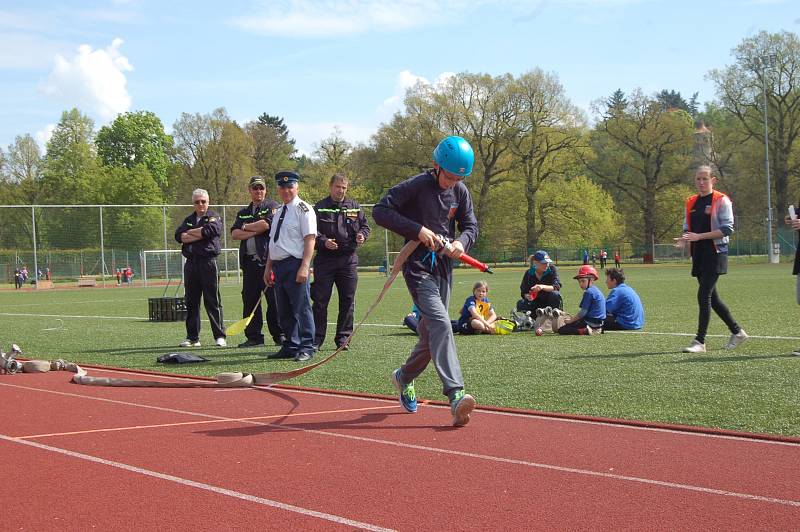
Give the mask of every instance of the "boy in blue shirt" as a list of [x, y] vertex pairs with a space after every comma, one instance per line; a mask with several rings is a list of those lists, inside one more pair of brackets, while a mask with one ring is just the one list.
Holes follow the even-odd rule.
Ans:
[[622, 270], [615, 268], [608, 268], [606, 272], [606, 284], [610, 291], [606, 300], [606, 318], [603, 326], [603, 330], [637, 330], [642, 328], [645, 322], [643, 306], [639, 297], [635, 290], [625, 284], [625, 277]]
[[584, 265], [579, 268], [578, 273], [575, 277], [584, 293], [580, 305], [580, 311], [575, 315], [564, 318], [564, 325], [557, 330], [558, 334], [571, 335], [589, 335], [601, 333], [606, 314], [605, 298], [602, 293], [593, 283], [599, 279], [596, 269], [589, 265]]

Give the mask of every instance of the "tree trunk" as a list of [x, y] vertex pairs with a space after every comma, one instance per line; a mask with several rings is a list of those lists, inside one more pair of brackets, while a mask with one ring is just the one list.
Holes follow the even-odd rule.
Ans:
[[537, 190], [531, 177], [526, 177], [526, 200], [527, 204], [526, 223], [526, 255], [538, 248], [538, 238], [539, 234], [536, 227], [537, 213], [536, 206], [537, 208], [536, 197]]

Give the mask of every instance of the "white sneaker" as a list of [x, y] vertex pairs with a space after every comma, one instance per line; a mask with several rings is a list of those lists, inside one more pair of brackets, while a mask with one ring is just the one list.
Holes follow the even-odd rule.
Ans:
[[692, 340], [692, 342], [690, 345], [683, 349], [683, 352], [688, 353], [705, 353], [706, 349], [705, 344], [701, 343], [696, 340]]
[[218, 338], [217, 338], [215, 343], [217, 347], [226, 347], [227, 343], [226, 344], [226, 339], [222, 337]]
[[201, 344], [198, 339], [198, 341], [193, 341], [189, 339], [186, 339], [179, 344], [180, 347], [200, 347]]
[[798, 356], [800, 356], [800, 348], [793, 350], [791, 354], [791, 355]]
[[739, 345], [746, 341], [749, 337], [747, 333], [742, 329], [740, 329], [739, 333], [731, 335], [728, 342], [723, 348], [730, 350], [735, 349]]

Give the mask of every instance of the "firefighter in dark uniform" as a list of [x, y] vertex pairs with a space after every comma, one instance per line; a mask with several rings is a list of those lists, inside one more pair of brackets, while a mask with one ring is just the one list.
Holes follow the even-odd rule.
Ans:
[[[453, 426], [463, 426], [469, 422], [471, 413], [476, 404], [475, 399], [464, 391], [464, 381], [458, 357], [448, 310], [452, 284], [453, 262], [474, 244], [478, 235], [478, 226], [470, 193], [462, 180], [471, 173], [474, 162], [474, 152], [466, 140], [455, 135], [444, 139], [433, 152], [434, 168], [395, 185], [374, 207], [373, 216], [376, 223], [404, 237], [408, 241], [417, 240], [420, 244], [403, 265], [403, 274], [414, 303], [421, 315], [417, 329], [419, 340], [404, 364], [392, 373], [392, 381], [399, 392], [400, 403], [408, 413], [417, 412], [415, 380], [432, 361], [443, 386], [442, 391], [450, 401]], [[452, 240], [451, 249], [443, 249], [441, 236]]]
[[185, 258], [184, 273], [185, 298], [187, 307], [186, 330], [187, 334], [186, 339], [181, 343], [181, 347], [199, 347], [200, 316], [199, 305], [202, 296], [217, 347], [222, 347], [226, 345], [221, 299], [219, 293], [219, 274], [216, 259], [220, 252], [220, 235], [223, 229], [220, 217], [213, 211], [209, 209], [209, 193], [202, 189], [193, 190], [192, 199], [195, 212], [188, 216], [175, 232], [175, 240], [182, 244], [182, 253]]
[[311, 297], [313, 301], [313, 312], [316, 332], [314, 344], [317, 349], [321, 348], [326, 336], [327, 322], [327, 309], [335, 283], [339, 302], [335, 340], [336, 347], [346, 349], [348, 340], [353, 331], [353, 319], [355, 296], [358, 279], [357, 272], [358, 260], [356, 249], [368, 239], [370, 230], [366, 217], [359, 204], [355, 200], [345, 197], [349, 183], [347, 177], [342, 174], [335, 174], [329, 182], [330, 195], [316, 204], [314, 208], [317, 218], [316, 255], [314, 261], [314, 281], [311, 287]]
[[315, 214], [312, 206], [299, 198], [298, 175], [293, 172], [280, 172], [275, 175], [278, 186], [278, 194], [283, 204], [273, 220], [269, 238], [269, 254], [264, 274], [264, 282], [269, 286], [274, 286], [278, 306], [279, 322], [286, 339], [279, 351], [268, 356], [273, 359], [292, 358], [300, 363], [309, 360], [314, 356], [313, 342], [315, 331], [310, 299], [309, 276], [317, 231]]
[[245, 329], [246, 340], [237, 347], [252, 347], [264, 344], [263, 325], [263, 318], [261, 306], [261, 295], [265, 294], [267, 303], [266, 310], [267, 324], [271, 337], [276, 345], [282, 345], [283, 340], [277, 314], [277, 306], [273, 287], [267, 287], [263, 279], [268, 254], [269, 232], [274, 214], [281, 207], [275, 200], [265, 198], [266, 188], [264, 177], [254, 176], [250, 178], [248, 189], [251, 199], [251, 204], [240, 210], [231, 229], [232, 238], [240, 241], [239, 259], [243, 275], [242, 299], [243, 303], [243, 318], [253, 313], [253, 317]]

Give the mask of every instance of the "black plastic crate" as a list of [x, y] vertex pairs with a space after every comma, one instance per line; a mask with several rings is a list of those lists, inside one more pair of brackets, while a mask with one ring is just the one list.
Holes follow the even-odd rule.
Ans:
[[187, 308], [184, 298], [172, 297], [163, 297], [159, 298], [148, 298], [149, 308], [149, 320], [162, 322], [181, 321], [185, 321], [187, 316]]

